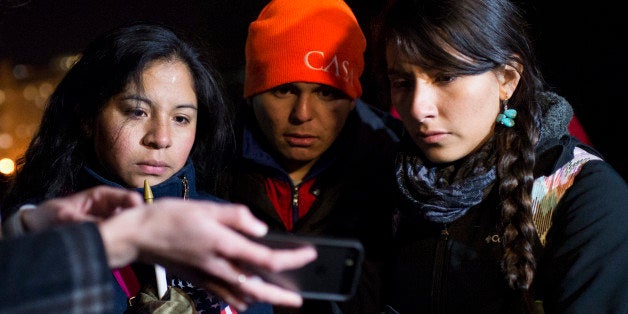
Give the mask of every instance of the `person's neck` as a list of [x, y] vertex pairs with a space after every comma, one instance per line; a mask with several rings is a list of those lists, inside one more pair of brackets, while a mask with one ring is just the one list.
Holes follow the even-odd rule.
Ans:
[[314, 165], [318, 159], [308, 161], [285, 161], [284, 164], [285, 170], [287, 171], [292, 182], [295, 186], [301, 183], [303, 179]]

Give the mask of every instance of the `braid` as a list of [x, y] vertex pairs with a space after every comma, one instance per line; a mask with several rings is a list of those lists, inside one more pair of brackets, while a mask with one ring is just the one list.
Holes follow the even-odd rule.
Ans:
[[[522, 109], [520, 114], [517, 118], [517, 125], [512, 128], [501, 128], [496, 131], [496, 146], [498, 158], [497, 165], [497, 171], [501, 203], [504, 255], [502, 261], [502, 268], [509, 286], [515, 289], [528, 290], [532, 282], [536, 265], [533, 249], [533, 243], [536, 231], [533, 222], [531, 193], [534, 180], [533, 171], [535, 160], [534, 148], [538, 137], [538, 129], [533, 121], [535, 113]], [[525, 134], [523, 130], [529, 130]]]

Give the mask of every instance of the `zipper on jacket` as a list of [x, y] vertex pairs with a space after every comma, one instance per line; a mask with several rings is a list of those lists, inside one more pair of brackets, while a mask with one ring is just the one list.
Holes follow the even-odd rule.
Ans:
[[189, 198], [189, 188], [188, 181], [187, 177], [183, 176], [182, 180], [183, 190], [183, 199], [186, 200]]
[[298, 201], [299, 193], [299, 185], [296, 185], [292, 187], [292, 216], [292, 229], [294, 229], [294, 225], [295, 225], [299, 217], [298, 218], [299, 206], [299, 199]]
[[443, 297], [443, 275], [446, 271], [446, 267], [447, 245], [449, 233], [446, 225], [444, 225], [440, 232], [440, 236], [436, 244], [435, 257], [435, 263], [434, 263], [431, 293], [431, 313], [441, 313], [444, 311], [443, 304], [444, 306]]

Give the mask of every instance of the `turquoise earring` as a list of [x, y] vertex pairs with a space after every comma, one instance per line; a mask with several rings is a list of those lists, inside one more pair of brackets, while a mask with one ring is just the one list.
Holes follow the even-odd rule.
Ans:
[[499, 113], [497, 116], [496, 122], [500, 123], [505, 126], [510, 128], [511, 127], [515, 125], [515, 123], [513, 119], [517, 116], [517, 111], [514, 109], [508, 109], [507, 104], [507, 100], [502, 101], [504, 105], [504, 109], [503, 113]]

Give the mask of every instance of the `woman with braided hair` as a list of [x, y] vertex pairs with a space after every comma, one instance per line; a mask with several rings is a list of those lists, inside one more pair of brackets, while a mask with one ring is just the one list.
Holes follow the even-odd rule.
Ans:
[[405, 125], [404, 140], [396, 161], [396, 178], [400, 197], [393, 216], [394, 242], [386, 300], [389, 313], [492, 313], [567, 312], [626, 313], [628, 309], [628, 268], [628, 189], [624, 180], [596, 151], [567, 134], [567, 125], [573, 113], [565, 99], [547, 90], [524, 29], [526, 24], [516, 6], [507, 0], [397, 0], [389, 6], [376, 30], [390, 88], [390, 99]]

